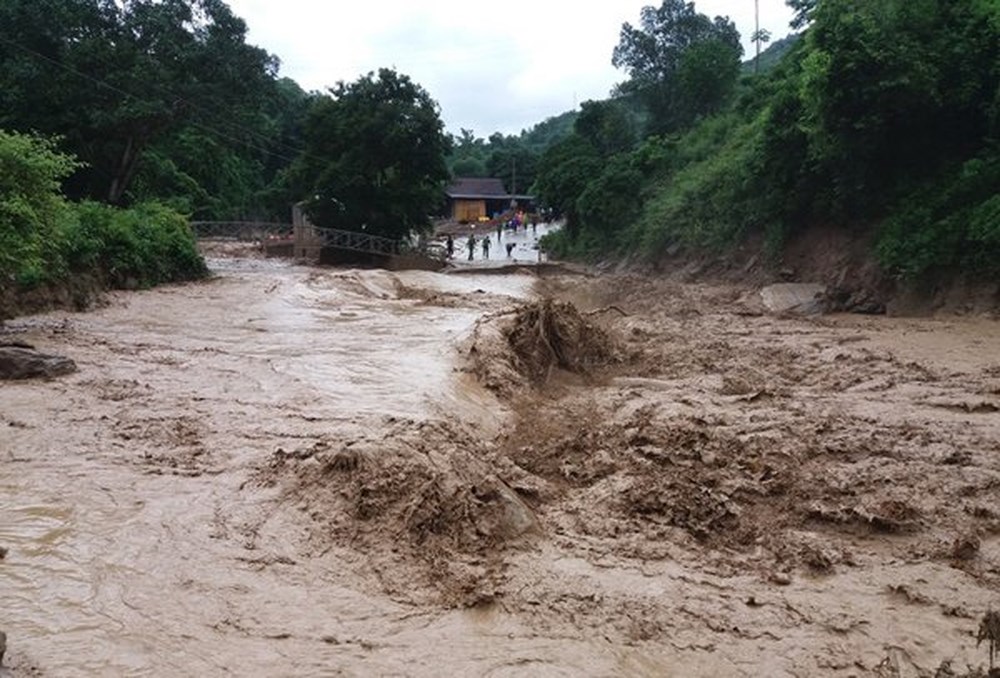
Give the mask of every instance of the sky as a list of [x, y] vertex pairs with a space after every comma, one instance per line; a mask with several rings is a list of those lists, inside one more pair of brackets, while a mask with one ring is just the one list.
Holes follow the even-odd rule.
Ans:
[[[615, 84], [625, 80], [625, 72], [611, 67], [611, 55], [625, 21], [638, 26], [641, 7], [659, 2], [624, 0], [507, 0], [503, 2], [444, 0], [227, 0], [232, 10], [248, 24], [248, 41], [281, 58], [280, 75], [294, 79], [307, 91], [323, 91], [341, 81], [350, 82], [381, 67], [392, 67], [420, 84], [439, 104], [446, 129], [457, 135], [463, 127], [484, 138], [495, 132], [515, 134], [553, 116], [575, 108], [585, 100], [606, 98]], [[728, 15], [742, 35], [746, 59], [755, 52], [748, 38], [754, 30], [754, 0], [694, 0], [697, 11], [711, 16]], [[788, 34], [792, 13], [781, 0], [760, 0], [760, 23], [776, 40]]]

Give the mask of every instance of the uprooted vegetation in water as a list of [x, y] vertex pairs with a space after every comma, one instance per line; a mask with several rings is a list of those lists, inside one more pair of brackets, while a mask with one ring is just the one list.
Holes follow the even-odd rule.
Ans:
[[476, 324], [468, 351], [472, 371], [486, 387], [507, 398], [526, 389], [546, 384], [556, 369], [584, 376], [600, 367], [620, 362], [624, 356], [617, 342], [607, 330], [588, 319], [571, 303], [547, 299], [520, 305], [503, 313], [486, 316]]

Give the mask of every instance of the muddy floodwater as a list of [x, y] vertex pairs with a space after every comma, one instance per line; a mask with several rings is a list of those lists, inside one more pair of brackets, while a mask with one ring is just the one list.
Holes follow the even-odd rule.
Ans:
[[[323, 269], [239, 258], [211, 260], [215, 276], [206, 282], [112, 295], [108, 305], [88, 313], [53, 313], [9, 321], [0, 336], [73, 358], [80, 370], [66, 377], [0, 384], [0, 547], [0, 627], [9, 637], [5, 663], [12, 676], [285, 676], [372, 675], [577, 676], [929, 676], [946, 661], [957, 671], [988, 661], [975, 636], [982, 615], [1000, 604], [1000, 323], [986, 318], [778, 317], [765, 313], [754, 290], [629, 278], [539, 277], [529, 272], [448, 274]], [[558, 360], [537, 366], [526, 346], [542, 346]], [[519, 306], [547, 297], [567, 305]]]

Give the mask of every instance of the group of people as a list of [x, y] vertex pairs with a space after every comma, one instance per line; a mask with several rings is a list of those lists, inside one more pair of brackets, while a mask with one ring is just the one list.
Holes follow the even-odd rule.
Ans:
[[[544, 225], [547, 212], [531, 213], [520, 210], [511, 210], [505, 213], [494, 215], [493, 221], [496, 228], [496, 245], [505, 244], [507, 259], [512, 258], [514, 250], [518, 245], [517, 239], [513, 237], [523, 226], [526, 237], [529, 226], [532, 230], [532, 234], [537, 236], [537, 226], [540, 219]], [[478, 238], [475, 233], [470, 232], [464, 244], [468, 254], [468, 261], [474, 261], [477, 247], [481, 249], [483, 260], [490, 259], [490, 251], [494, 243], [488, 233], [482, 233]], [[448, 234], [445, 242], [448, 259], [454, 258], [456, 246], [455, 236]], [[530, 239], [524, 237], [522, 244], [527, 240], [530, 245]], [[536, 239], [534, 249], [538, 249]]]
[[[490, 248], [492, 247], [492, 242], [489, 235], [485, 235], [479, 240], [476, 239], [475, 234], [470, 233], [465, 245], [468, 252], [468, 260], [473, 261], [475, 252], [477, 245], [481, 247], [483, 259], [489, 259]], [[455, 253], [455, 242], [453, 237], [450, 233], [446, 239], [446, 247], [447, 255], [449, 259], [453, 258]], [[506, 253], [508, 258], [511, 258], [513, 251], [516, 246], [515, 242], [506, 242]], [[499, 231], [496, 239], [499, 245], [501, 239]]]
[[502, 236], [504, 229], [512, 230], [516, 234], [518, 230], [523, 224], [526, 233], [530, 223], [533, 234], [537, 234], [537, 223], [534, 217], [529, 218], [529, 214], [523, 212], [516, 212], [506, 221], [497, 221], [497, 237], [498, 242]]
[[[465, 245], [468, 251], [468, 260], [473, 261], [475, 249], [478, 242], [482, 249], [482, 254], [484, 259], [489, 259], [489, 251], [492, 244], [489, 235], [483, 236], [482, 241], [477, 241], [474, 234], [470, 234]], [[446, 240], [446, 247], [448, 258], [453, 258], [454, 254], [455, 246], [453, 235], [449, 234]], [[508, 243], [507, 248], [508, 257], [510, 257], [515, 243]]]

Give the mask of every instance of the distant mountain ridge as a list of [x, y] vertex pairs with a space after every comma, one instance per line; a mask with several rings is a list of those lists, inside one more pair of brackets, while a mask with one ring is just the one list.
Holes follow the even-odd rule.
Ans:
[[802, 37], [802, 33], [794, 33], [775, 41], [770, 44], [760, 55], [760, 61], [759, 68], [755, 68], [755, 58], [752, 57], [742, 63], [741, 71], [745, 74], [753, 74], [757, 69], [761, 73], [765, 73], [774, 68], [781, 60], [784, 56]]

